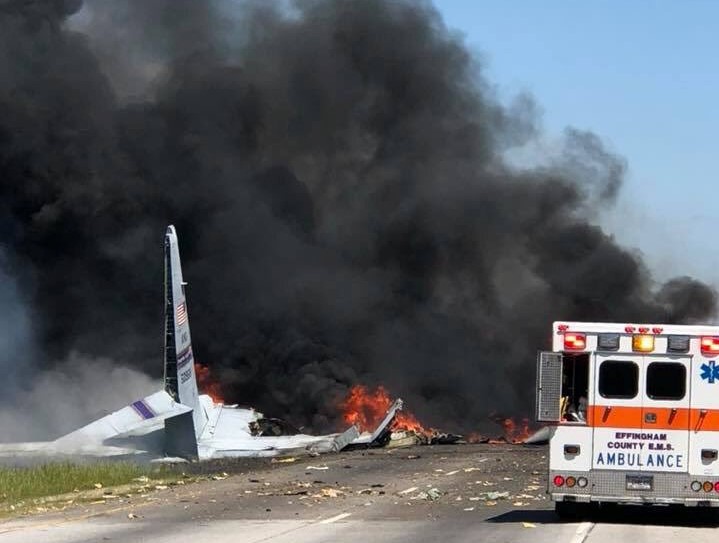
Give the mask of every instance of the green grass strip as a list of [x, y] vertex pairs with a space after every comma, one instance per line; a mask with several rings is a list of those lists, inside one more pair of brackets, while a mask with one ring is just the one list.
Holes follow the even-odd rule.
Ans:
[[0, 467], [0, 504], [11, 504], [23, 500], [51, 496], [96, 488], [98, 483], [104, 487], [108, 487], [132, 483], [134, 479], [144, 476], [155, 480], [175, 474], [176, 470], [167, 466], [144, 466], [140, 464], [117, 462], [80, 464], [66, 463], [51, 463], [29, 467]]

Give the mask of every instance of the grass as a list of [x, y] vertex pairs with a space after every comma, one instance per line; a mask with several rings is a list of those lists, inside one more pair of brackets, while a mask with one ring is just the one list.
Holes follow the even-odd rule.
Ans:
[[109, 462], [80, 464], [66, 463], [51, 463], [27, 467], [0, 467], [0, 506], [8, 506], [28, 500], [80, 491], [130, 484], [135, 480], [144, 481], [180, 476], [178, 469], [170, 466], [149, 466], [127, 462]]

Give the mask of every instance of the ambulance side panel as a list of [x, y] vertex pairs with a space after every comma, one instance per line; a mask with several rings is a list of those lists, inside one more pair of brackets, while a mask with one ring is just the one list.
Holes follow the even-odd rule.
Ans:
[[[689, 472], [696, 475], [719, 476], [719, 461], [716, 457], [702, 458], [702, 450], [707, 451], [706, 456], [711, 456], [712, 451], [719, 451], [719, 357], [706, 357], [700, 354], [695, 354], [692, 361], [691, 374], [691, 412], [689, 438]], [[692, 338], [690, 352], [700, 353], [699, 338]]]

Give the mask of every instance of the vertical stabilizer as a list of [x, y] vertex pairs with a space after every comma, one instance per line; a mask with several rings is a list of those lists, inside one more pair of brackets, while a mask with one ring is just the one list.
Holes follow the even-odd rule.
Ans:
[[165, 240], [165, 360], [164, 377], [165, 389], [175, 400], [192, 409], [196, 437], [201, 434], [207, 420], [206, 415], [199, 401], [189, 323], [189, 317], [185, 293], [185, 284], [183, 280], [177, 236], [174, 228], [171, 224], [167, 229]]

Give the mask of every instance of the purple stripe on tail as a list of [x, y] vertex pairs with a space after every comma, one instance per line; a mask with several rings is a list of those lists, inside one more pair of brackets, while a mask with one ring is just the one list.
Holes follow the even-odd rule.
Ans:
[[179, 354], [177, 358], [177, 369], [181, 369], [191, 361], [193, 360], [192, 348], [189, 345], [186, 350]]
[[131, 404], [131, 405], [145, 420], [150, 419], [155, 417], [155, 415], [148, 405], [143, 402], [141, 399]]

